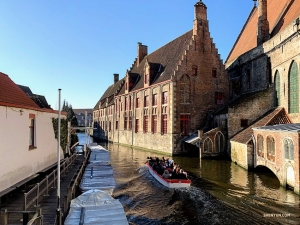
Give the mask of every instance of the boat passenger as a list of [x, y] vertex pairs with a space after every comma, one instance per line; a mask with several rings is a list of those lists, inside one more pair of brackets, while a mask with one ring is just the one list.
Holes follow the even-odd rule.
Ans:
[[172, 176], [171, 175], [168, 170], [165, 170], [162, 176], [163, 178], [168, 179]]
[[183, 172], [183, 169], [180, 169], [178, 175], [178, 179], [187, 179], [187, 174], [184, 170]]

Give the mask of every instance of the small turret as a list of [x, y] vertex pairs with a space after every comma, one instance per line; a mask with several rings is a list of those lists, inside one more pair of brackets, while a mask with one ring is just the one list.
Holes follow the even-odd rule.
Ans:
[[205, 4], [201, 0], [195, 4], [194, 7], [195, 12], [194, 13], [194, 22], [193, 31], [193, 35], [197, 35], [198, 30], [199, 26], [202, 26], [203, 22], [206, 21], [207, 21], [207, 8]]

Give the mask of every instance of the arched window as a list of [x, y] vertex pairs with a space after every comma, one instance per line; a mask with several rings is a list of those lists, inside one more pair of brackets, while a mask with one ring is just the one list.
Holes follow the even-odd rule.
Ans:
[[294, 160], [294, 145], [291, 139], [285, 139], [284, 142], [284, 149], [285, 159], [288, 160]]
[[276, 106], [279, 106], [280, 104], [280, 75], [278, 71], [276, 71], [275, 76], [275, 84], [276, 98], [277, 96], [276, 101], [277, 99], [276, 103]]
[[259, 135], [257, 137], [257, 155], [263, 157], [264, 157], [264, 149], [263, 144], [264, 146], [264, 141], [263, 136]]
[[275, 162], [275, 141], [273, 137], [268, 136], [267, 139], [267, 159], [271, 161]]
[[225, 139], [223, 133], [221, 132], [217, 132], [216, 136], [215, 137], [215, 149], [217, 153], [223, 152], [224, 148], [224, 143]]
[[207, 153], [211, 153], [212, 151], [212, 140], [210, 138], [206, 138], [204, 141], [203, 146], [203, 152]]
[[180, 100], [182, 104], [186, 104], [190, 103], [190, 79], [188, 75], [186, 73], [185, 76], [184, 74], [180, 80]]
[[298, 113], [299, 111], [299, 88], [298, 81], [299, 83], [298, 74], [298, 70], [297, 63], [295, 62], [293, 62], [290, 69], [289, 74], [289, 86], [288, 84], [289, 90], [289, 96], [288, 105], [289, 113]]

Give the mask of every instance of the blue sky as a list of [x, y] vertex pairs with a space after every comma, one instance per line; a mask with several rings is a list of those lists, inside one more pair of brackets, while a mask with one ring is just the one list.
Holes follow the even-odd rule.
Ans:
[[[129, 0], [125, 1], [115, 0], [11, 0], [1, 0], [0, 5], [0, 71], [8, 75], [15, 83], [30, 87], [33, 93], [45, 96], [48, 102], [54, 109], [58, 109], [58, 89], [62, 88], [61, 101], [65, 100], [75, 108], [93, 108], [104, 92], [113, 82], [113, 73], [120, 73], [120, 79], [125, 76], [126, 70], [129, 69], [137, 56], [137, 43], [140, 42], [148, 46], [148, 53], [152, 52], [193, 28], [194, 6], [197, 0], [153, 0], [149, 1]], [[225, 60], [235, 41], [254, 4], [252, 0], [239, 1], [235, 0], [203, 0], [207, 7], [209, 25], [211, 36], [216, 44], [222, 59]]]

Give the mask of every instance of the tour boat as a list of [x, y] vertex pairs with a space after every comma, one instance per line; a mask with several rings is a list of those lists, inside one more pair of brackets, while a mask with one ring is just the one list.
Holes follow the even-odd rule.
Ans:
[[191, 180], [189, 179], [168, 179], [164, 178], [153, 169], [149, 164], [149, 162], [146, 162], [146, 164], [149, 169], [150, 174], [158, 181], [165, 186], [169, 188], [180, 188], [189, 187], [191, 184]]

